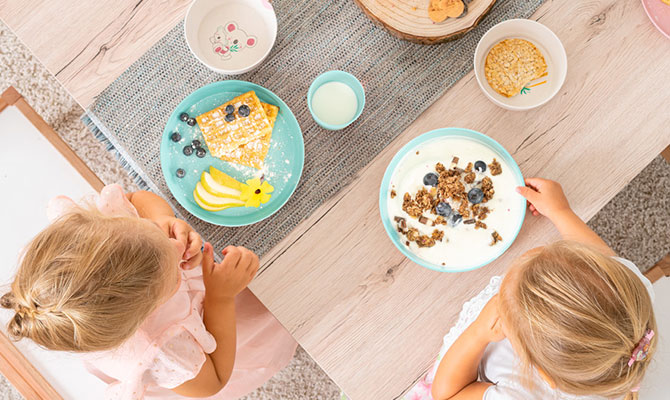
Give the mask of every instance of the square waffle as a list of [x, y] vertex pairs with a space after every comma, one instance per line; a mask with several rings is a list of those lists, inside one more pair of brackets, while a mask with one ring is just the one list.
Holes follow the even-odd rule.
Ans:
[[[196, 119], [210, 152], [213, 156], [220, 157], [224, 154], [256, 139], [264, 137], [272, 132], [272, 127], [259, 100], [254, 91], [249, 91], [204, 114], [198, 115]], [[235, 107], [235, 119], [230, 122], [225, 120], [226, 115], [225, 109], [229, 104]], [[239, 115], [239, 107], [244, 104], [250, 108], [249, 116], [245, 117]]]
[[[266, 136], [254, 140], [222, 155], [218, 157], [225, 161], [228, 161], [258, 169], [261, 169], [270, 146], [272, 130]], [[279, 108], [273, 105], [265, 103], [261, 103], [272, 128], [273, 128], [278, 114]]]

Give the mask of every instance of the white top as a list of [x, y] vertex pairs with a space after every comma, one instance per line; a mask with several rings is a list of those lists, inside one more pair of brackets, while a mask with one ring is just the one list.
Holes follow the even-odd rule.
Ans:
[[[483, 400], [560, 400], [601, 400], [605, 398], [598, 396], [581, 396], [569, 395], [553, 388], [534, 371], [534, 380], [535, 387], [532, 392], [522, 385], [518, 366], [518, 358], [508, 340], [504, 339], [503, 341], [490, 343], [486, 349], [479, 366], [480, 381], [495, 383], [489, 387], [483, 396]], [[637, 275], [646, 287], [652, 300], [654, 300], [654, 291], [651, 283], [631, 261], [616, 256], [615, 259], [627, 267]], [[496, 293], [500, 285], [500, 280], [496, 282]]]

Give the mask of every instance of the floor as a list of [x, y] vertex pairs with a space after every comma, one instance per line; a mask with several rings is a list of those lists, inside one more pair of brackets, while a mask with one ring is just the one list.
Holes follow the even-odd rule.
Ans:
[[[131, 192], [135, 187], [113, 156], [107, 153], [82, 124], [79, 119], [83, 111], [43, 66], [39, 64], [4, 24], [0, 23], [0, 92], [12, 84], [36, 110], [65, 140], [105, 183], [118, 182]], [[653, 265], [666, 254], [670, 253], [670, 193], [670, 165], [659, 156], [589, 222], [590, 226], [604, 238], [620, 255], [633, 261], [644, 271]], [[294, 361], [267, 384], [245, 398], [249, 400], [304, 399], [315, 399], [334, 400], [340, 398], [339, 389], [316, 364], [303, 349], [299, 348]], [[15, 400], [23, 398], [0, 375], [0, 399]]]

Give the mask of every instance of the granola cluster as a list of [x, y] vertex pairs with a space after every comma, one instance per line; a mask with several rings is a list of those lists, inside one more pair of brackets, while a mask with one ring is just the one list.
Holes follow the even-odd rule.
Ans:
[[[488, 225], [484, 221], [490, 212], [489, 208], [483, 205], [493, 198], [495, 192], [491, 178], [483, 175], [487, 168], [487, 164], [480, 160], [475, 163], [469, 162], [464, 169], [458, 167], [459, 157], [454, 157], [449, 168], [438, 162], [435, 167], [435, 173], [428, 173], [424, 179], [424, 185], [413, 195], [408, 192], [403, 195], [402, 210], [422, 224], [434, 227], [446, 225], [456, 226], [460, 223], [474, 226], [474, 229], [487, 229]], [[397, 230], [407, 238], [406, 245], [413, 241], [420, 247], [433, 247], [437, 241], [447, 241], [444, 230], [435, 228], [431, 235], [422, 235], [418, 229], [409, 227], [405, 218], [397, 216], [395, 220], [397, 224]], [[488, 166], [490, 173], [494, 176], [502, 173], [502, 166], [495, 158]], [[494, 245], [503, 239], [495, 230], [492, 235]], [[391, 193], [392, 198], [397, 196], [395, 189]]]
[[394, 218], [397, 224], [397, 230], [407, 238], [406, 246], [411, 242], [416, 242], [419, 247], [431, 247], [435, 245], [436, 241], [442, 241], [444, 236], [444, 232], [436, 229], [433, 231], [431, 236], [425, 235], [421, 235], [418, 229], [414, 228], [409, 228], [404, 217], [396, 217]]

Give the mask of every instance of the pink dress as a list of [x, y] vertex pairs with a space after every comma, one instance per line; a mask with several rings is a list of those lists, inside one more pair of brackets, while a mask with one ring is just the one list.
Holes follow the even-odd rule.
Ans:
[[[213, 352], [216, 347], [216, 340], [206, 329], [202, 319], [203, 309], [202, 303], [205, 292], [201, 267], [188, 271], [182, 271], [182, 281], [176, 293], [166, 302], [157, 308], [130, 339], [114, 350], [85, 354], [85, 363], [90, 371], [108, 384], [106, 399], [186, 399], [170, 390], [195, 377], [199, 372], [206, 359], [205, 354]], [[208, 399], [224, 400], [240, 398], [263, 384], [288, 363], [293, 357], [297, 344], [291, 336], [252, 293], [247, 288], [236, 297], [237, 339], [237, 350], [233, 373], [227, 385], [218, 393]], [[119, 185], [108, 185], [93, 200], [100, 211], [106, 214], [139, 217], [135, 209], [125, 196]], [[53, 219], [66, 212], [74, 203], [71, 199], [61, 196], [50, 201], [48, 211], [49, 217]]]

